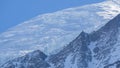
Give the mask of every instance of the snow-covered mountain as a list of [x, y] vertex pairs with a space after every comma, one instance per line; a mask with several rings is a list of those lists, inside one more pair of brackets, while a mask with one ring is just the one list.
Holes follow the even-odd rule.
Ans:
[[120, 49], [120, 13], [119, 15], [109, 22], [104, 26], [97, 31], [95, 31], [89, 34], [84, 32], [83, 32], [74, 40], [67, 46], [62, 50], [58, 53], [54, 55], [53, 55], [48, 59], [50, 59], [49, 62], [53, 63], [55, 66], [55, 68], [120, 68], [120, 53], [119, 55]]
[[51, 66], [44, 60], [47, 58], [47, 55], [46, 55], [42, 52], [40, 50], [36, 50], [36, 51], [30, 53], [24, 56], [18, 58], [11, 61], [7, 61], [9, 62], [4, 65], [0, 67], [1, 68], [47, 68]]
[[[3, 67], [0, 68], [120, 68], [120, 53], [119, 55], [120, 49], [120, 14], [117, 16], [106, 24], [106, 25], [102, 27], [98, 30], [91, 33], [81, 32], [80, 35], [66, 46], [59, 52], [55, 54], [51, 55], [47, 57], [45, 54], [38, 50], [31, 53], [22, 57], [23, 58], [17, 58], [8, 62], [1, 66]], [[44, 60], [40, 61], [38, 61], [42, 59]], [[35, 59], [37, 60], [33, 60], [33, 58]], [[30, 56], [32, 58], [29, 58]], [[29, 57], [27, 57], [28, 55]], [[47, 66], [44, 66], [45, 65]]]
[[82, 30], [83, 30], [90, 33], [91, 32], [98, 29], [118, 14], [120, 13], [120, 5], [119, 0], [107, 0], [101, 3], [93, 4], [77, 7], [66, 9], [52, 13], [51, 13], [40, 15], [30, 20], [16, 26], [1, 34], [0, 37], [0, 63], [10, 59], [16, 57], [20, 56], [32, 51], [39, 49], [48, 55], [48, 54], [53, 53], [53, 51], [64, 46], [65, 46], [71, 41], [77, 37]]

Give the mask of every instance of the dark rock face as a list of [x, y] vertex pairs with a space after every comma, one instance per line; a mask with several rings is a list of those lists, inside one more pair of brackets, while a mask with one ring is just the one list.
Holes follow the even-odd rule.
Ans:
[[48, 68], [49, 66], [49, 65], [45, 60], [47, 57], [44, 53], [38, 50], [35, 51], [26, 55], [22, 57], [20, 57], [11, 61], [9, 61], [0, 68]]
[[[89, 34], [84, 32], [84, 31], [80, 33], [80, 34], [76, 39], [71, 42], [59, 52], [56, 54], [52, 55], [48, 57], [42, 52], [38, 50], [28, 54], [22, 57], [17, 58], [8, 62], [4, 64], [1, 68], [50, 68], [48, 67], [53, 68], [120, 68], [120, 63], [119, 58], [120, 60], [120, 55], [118, 54], [120, 50], [120, 43], [119, 45], [120, 39], [119, 41], [120, 35], [120, 15], [119, 15], [112, 20], [107, 23], [107, 24], [97, 31], [95, 31]], [[46, 59], [47, 57], [47, 61]]]

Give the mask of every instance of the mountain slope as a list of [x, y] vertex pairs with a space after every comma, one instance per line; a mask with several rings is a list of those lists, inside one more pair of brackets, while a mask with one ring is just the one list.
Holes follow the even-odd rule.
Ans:
[[6, 32], [5, 32], [0, 35], [0, 64], [7, 60], [11, 59], [15, 57], [21, 56], [29, 52], [39, 49], [44, 52], [44, 53], [49, 54], [53, 53], [53, 51], [66, 45], [71, 41], [77, 37], [82, 30], [83, 30], [87, 32], [91, 32], [98, 29], [119, 13], [120, 13], [120, 7], [119, 0], [107, 0], [107, 1], [100, 3], [88, 5], [80, 7], [71, 8], [60, 11], [57, 12], [40, 15], [34, 18], [19, 25], [10, 29]]
[[50, 62], [55, 65], [55, 68], [77, 68], [78, 67], [83, 68], [87, 68], [88, 66], [88, 64], [87, 63], [91, 61], [92, 58], [90, 48], [89, 50], [88, 46], [90, 42], [89, 35], [86, 33], [82, 32], [80, 35], [67, 46], [61, 51], [58, 53], [54, 55], [50, 56], [50, 58], [49, 62]]
[[[91, 49], [92, 53], [92, 55], [94, 59], [92, 59], [92, 63], [89, 64], [95, 68], [103, 68], [108, 65], [113, 63], [119, 61], [120, 56], [119, 53], [119, 48], [120, 50], [119, 44], [120, 40], [119, 42], [120, 32], [120, 28], [119, 30], [120, 26], [120, 13], [119, 15], [109, 22], [103, 27], [97, 31], [91, 34], [90, 37], [91, 35], [91, 40], [92, 42], [89, 47]], [[120, 68], [120, 66], [118, 67], [111, 67], [114, 68]], [[112, 68], [110, 67], [109, 67], [107, 68]]]
[[83, 32], [73, 41], [66, 47], [63, 50], [56, 54], [50, 57], [50, 58], [49, 62], [53, 63], [55, 66], [55, 68], [120, 68], [120, 64], [119, 59], [120, 61], [120, 57], [119, 53], [120, 49], [119, 45], [120, 46], [119, 42], [120, 42], [119, 38], [120, 36], [120, 15], [117, 16], [117, 17], [112, 20], [103, 27], [97, 31], [94, 32], [89, 34]]
[[18, 58], [11, 61], [7, 61], [9, 62], [4, 65], [0, 67], [1, 68], [48, 68], [50, 66], [45, 60], [47, 57], [45, 54], [38, 50], [35, 51], [24, 56]]
[[[49, 56], [48, 57], [45, 61], [42, 62], [48, 62], [51, 67], [48, 68], [120, 68], [120, 53], [119, 55], [120, 47], [120, 42], [119, 44], [120, 40], [120, 14], [117, 16], [106, 24], [106, 25], [102, 27], [98, 30], [88, 34], [89, 33], [81, 32], [79, 36], [71, 42], [59, 52], [56, 54]], [[16, 62], [20, 62], [18, 61], [14, 61], [14, 59], [12, 63]], [[4, 64], [3, 67], [4, 68], [6, 67], [6, 64]], [[9, 64], [9, 62], [7, 62], [8, 66]], [[38, 57], [42, 57], [40, 56], [42, 55], [38, 56]], [[35, 56], [31, 57], [34, 58], [34, 57]], [[16, 64], [12, 65], [14, 66]], [[7, 67], [10, 68], [9, 66]], [[17, 59], [19, 59], [18, 57]], [[40, 63], [42, 63], [41, 61]], [[16, 67], [14, 67], [12, 67], [14, 68]], [[19, 66], [18, 68], [20, 68]], [[37, 68], [39, 68], [38, 66]]]

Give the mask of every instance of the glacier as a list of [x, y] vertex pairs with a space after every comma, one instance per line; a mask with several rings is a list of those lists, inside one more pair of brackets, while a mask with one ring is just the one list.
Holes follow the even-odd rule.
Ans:
[[89, 33], [97, 30], [107, 23], [107, 22], [113, 18], [118, 14], [120, 13], [120, 1], [118, 0], [105, 0], [104, 2], [93, 4], [77, 7], [70, 8], [55, 12], [51, 13], [44, 14], [42, 15], [38, 15], [38, 16], [33, 18], [30, 20], [24, 22], [14, 27], [9, 29], [5, 32], [1, 34], [0, 35], [0, 64], [10, 59], [12, 59], [16, 57], [25, 55], [26, 53], [31, 52], [38, 49], [45, 53], [45, 54], [49, 55], [55, 52], [56, 54], [56, 50], [58, 53], [62, 48], [63, 47], [69, 44], [69, 42], [70, 42], [78, 36], [80, 32], [84, 30], [84, 31]]
[[120, 47], [120, 14], [115, 17], [115, 18], [111, 20], [106, 24], [98, 30], [96, 31], [90, 32], [92, 33], [87, 33], [83, 31], [73, 40], [70, 43], [57, 53], [56, 54], [46, 55], [42, 52], [40, 50], [36, 50], [21, 57], [16, 58], [12, 60], [10, 60], [1, 66], [0, 67], [1, 68], [120, 68], [120, 53], [119, 55]]

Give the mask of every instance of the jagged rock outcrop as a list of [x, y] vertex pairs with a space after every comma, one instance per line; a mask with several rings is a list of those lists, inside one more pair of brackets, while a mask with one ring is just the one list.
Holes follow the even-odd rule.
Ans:
[[89, 67], [88, 66], [88, 64], [86, 64], [92, 60], [92, 58], [91, 53], [89, 48], [88, 47], [89, 43], [90, 45], [89, 35], [87, 33], [83, 32], [76, 38], [76, 39], [71, 42], [70, 43], [70, 44], [63, 49], [63, 50], [56, 54], [51, 56], [49, 62], [53, 63], [55, 66], [55, 68], [76, 68], [74, 67], [78, 66], [82, 68], [84, 67], [85, 68]]

